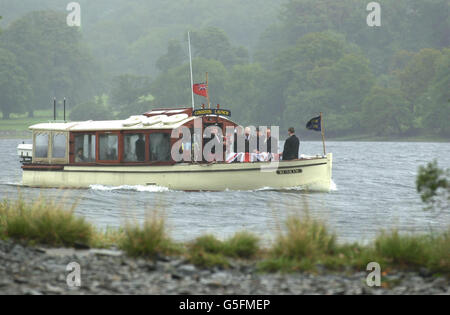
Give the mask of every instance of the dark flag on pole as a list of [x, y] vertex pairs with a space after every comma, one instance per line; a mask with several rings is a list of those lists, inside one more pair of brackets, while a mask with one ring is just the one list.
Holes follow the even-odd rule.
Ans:
[[320, 113], [320, 116], [313, 118], [307, 123], [306, 128], [310, 130], [319, 131], [321, 131], [322, 137], [323, 146], [324, 156], [326, 155], [326, 148], [325, 143], [324, 128], [322, 122], [323, 122], [322, 119], [323, 115], [324, 114]]
[[322, 130], [321, 121], [321, 116], [319, 116], [314, 118], [313, 118], [307, 123], [306, 128], [310, 130], [320, 131]]

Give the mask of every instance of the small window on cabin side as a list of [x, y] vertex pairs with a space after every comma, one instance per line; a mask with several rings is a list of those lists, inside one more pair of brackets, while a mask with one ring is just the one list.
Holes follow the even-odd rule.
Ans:
[[94, 134], [83, 134], [75, 136], [75, 163], [84, 163], [95, 162], [96, 146], [96, 139]]
[[65, 158], [66, 156], [66, 134], [62, 133], [55, 133], [54, 135], [53, 133], [52, 146], [52, 157], [55, 158]]
[[170, 139], [171, 133], [151, 133], [150, 136], [150, 161], [171, 161], [171, 150]]
[[141, 162], [145, 161], [145, 153], [146, 147], [145, 134], [124, 134], [124, 161], [129, 162]]
[[118, 160], [118, 135], [114, 134], [104, 134], [99, 136], [99, 160], [108, 161], [114, 161]]
[[37, 133], [35, 136], [35, 144], [34, 142], [35, 148], [35, 158], [48, 158], [49, 137], [48, 133]]

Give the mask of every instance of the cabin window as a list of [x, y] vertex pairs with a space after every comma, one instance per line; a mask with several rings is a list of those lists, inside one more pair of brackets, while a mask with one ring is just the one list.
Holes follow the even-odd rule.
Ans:
[[145, 161], [145, 155], [146, 145], [145, 134], [124, 134], [124, 162], [141, 162]]
[[118, 160], [118, 135], [114, 134], [103, 134], [99, 136], [99, 160], [108, 161], [114, 161]]
[[94, 134], [82, 134], [75, 136], [75, 163], [84, 163], [95, 162], [96, 143], [96, 139]]
[[171, 133], [151, 133], [150, 136], [150, 161], [171, 161], [171, 146], [170, 139]]
[[53, 133], [52, 146], [52, 157], [55, 158], [65, 158], [66, 156], [66, 143], [67, 141], [66, 134], [60, 133], [55, 133], [54, 135]]
[[35, 150], [35, 158], [48, 158], [49, 135], [48, 133], [47, 133], [37, 133], [35, 136], [35, 142], [34, 140]]

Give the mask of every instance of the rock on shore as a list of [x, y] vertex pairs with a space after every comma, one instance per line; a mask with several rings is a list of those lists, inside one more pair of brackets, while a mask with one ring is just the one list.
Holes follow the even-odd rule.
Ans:
[[[254, 264], [242, 263], [234, 263], [232, 268], [225, 270], [215, 269], [201, 269], [180, 258], [161, 257], [155, 261], [128, 258], [119, 251], [111, 250], [92, 250], [50, 249], [24, 246], [10, 241], [0, 241], [0, 294], [164, 294], [248, 294], [252, 295], [279, 294], [450, 294], [450, 279], [443, 277], [433, 277], [424, 270], [418, 273], [412, 272], [398, 272], [382, 277], [382, 283], [387, 284], [387, 288], [369, 288], [366, 284], [367, 273], [337, 274], [327, 273], [316, 275], [306, 273], [284, 274], [261, 274], [256, 272]], [[69, 289], [66, 280], [71, 271], [65, 269], [70, 262], [77, 262], [81, 268], [81, 287]]]

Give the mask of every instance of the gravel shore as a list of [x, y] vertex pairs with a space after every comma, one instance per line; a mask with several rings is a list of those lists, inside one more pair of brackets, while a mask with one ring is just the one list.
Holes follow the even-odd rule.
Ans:
[[[240, 262], [232, 264], [231, 268], [226, 270], [214, 269], [200, 269], [190, 264], [185, 259], [161, 257], [155, 261], [128, 258], [119, 251], [113, 250], [94, 250], [54, 249], [24, 246], [10, 241], [0, 241], [0, 294], [171, 294], [248, 294], [252, 295], [281, 294], [450, 294], [450, 282], [448, 278], [431, 276], [425, 269], [420, 272], [397, 272], [382, 277], [382, 282], [387, 288], [369, 288], [365, 281], [367, 273], [363, 272], [347, 274], [322, 273], [315, 275], [307, 273], [283, 274], [261, 274], [256, 272], [254, 264]], [[77, 262], [81, 268], [81, 286], [77, 288], [69, 288], [66, 279], [70, 272], [65, 269], [70, 262]]]

